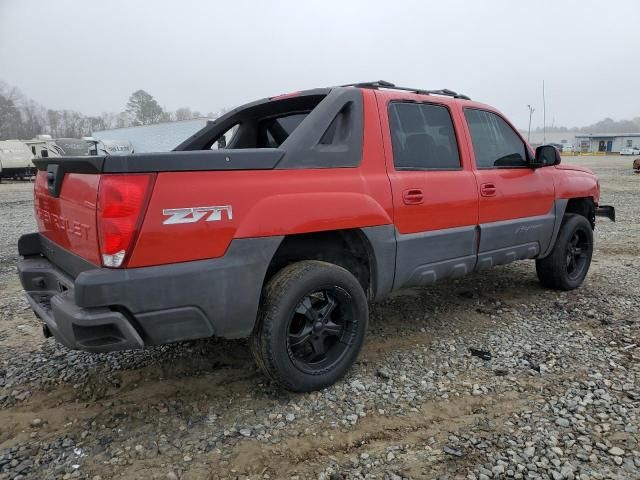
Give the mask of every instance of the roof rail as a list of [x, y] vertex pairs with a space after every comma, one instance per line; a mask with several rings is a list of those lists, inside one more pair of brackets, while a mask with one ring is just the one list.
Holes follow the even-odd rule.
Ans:
[[426, 95], [437, 95], [448, 96], [460, 99], [470, 100], [471, 99], [467, 96], [448, 89], [428, 90], [397, 86], [390, 82], [383, 80], [371, 82], [363, 82], [341, 85], [344, 87], [351, 86], [359, 88], [380, 89], [387, 89], [405, 91]]

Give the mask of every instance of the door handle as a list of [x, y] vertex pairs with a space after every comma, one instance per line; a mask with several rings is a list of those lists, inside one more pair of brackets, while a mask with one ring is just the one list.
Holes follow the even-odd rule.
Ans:
[[485, 183], [481, 185], [480, 192], [482, 196], [488, 197], [495, 196], [497, 192], [497, 189], [494, 183]]
[[424, 199], [423, 191], [420, 189], [408, 189], [403, 192], [403, 203], [409, 205], [422, 204]]

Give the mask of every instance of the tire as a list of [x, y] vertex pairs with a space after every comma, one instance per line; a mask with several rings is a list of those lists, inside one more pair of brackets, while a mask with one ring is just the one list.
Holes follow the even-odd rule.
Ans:
[[590, 223], [584, 216], [575, 214], [566, 214], [551, 252], [546, 258], [536, 260], [536, 272], [541, 283], [547, 287], [559, 290], [571, 290], [580, 286], [587, 274], [591, 261], [593, 250], [593, 231]]
[[250, 339], [250, 347], [256, 364], [273, 380], [285, 389], [297, 392], [307, 392], [322, 389], [334, 383], [342, 377], [354, 363], [361, 349], [365, 335], [368, 321], [368, 305], [366, 295], [357, 279], [348, 271], [336, 265], [319, 261], [301, 261], [285, 267], [270, 280], [264, 289], [258, 320]]

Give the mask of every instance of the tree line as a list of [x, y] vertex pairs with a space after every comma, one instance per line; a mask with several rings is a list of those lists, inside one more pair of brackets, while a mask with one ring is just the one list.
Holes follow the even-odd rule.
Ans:
[[[26, 96], [17, 88], [0, 81], [0, 140], [15, 139], [30, 139], [39, 134], [48, 134], [55, 138], [78, 138], [91, 135], [93, 131], [152, 124], [177, 120], [186, 120], [203, 116], [201, 112], [183, 106], [174, 111], [169, 111], [162, 108], [154, 97], [144, 90], [138, 90], [132, 93], [123, 111], [118, 113], [104, 112], [95, 116], [88, 116], [73, 110], [55, 110], [44, 107]], [[215, 118], [223, 112], [209, 112], [205, 116], [209, 118]]]

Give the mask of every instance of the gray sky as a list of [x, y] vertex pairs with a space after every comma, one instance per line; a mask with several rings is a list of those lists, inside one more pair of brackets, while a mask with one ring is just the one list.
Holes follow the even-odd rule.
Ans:
[[588, 125], [608, 116], [620, 121], [640, 115], [640, 0], [566, 1], [449, 0], [443, 1], [303, 1], [91, 0], [0, 0], [0, 80], [19, 87], [25, 94], [49, 108], [78, 110], [86, 114], [122, 111], [130, 93], [141, 88], [152, 94], [164, 108], [173, 110], [184, 105], [205, 112], [233, 106], [258, 98], [296, 90], [359, 81], [383, 79], [412, 87], [453, 89], [501, 109], [522, 129], [528, 125], [527, 103], [535, 107], [533, 126], [542, 125], [541, 82], [545, 79], [547, 98], [547, 125]]

